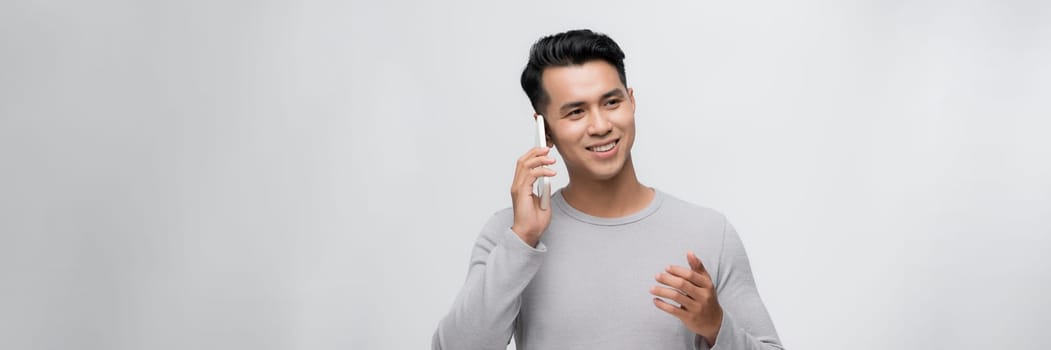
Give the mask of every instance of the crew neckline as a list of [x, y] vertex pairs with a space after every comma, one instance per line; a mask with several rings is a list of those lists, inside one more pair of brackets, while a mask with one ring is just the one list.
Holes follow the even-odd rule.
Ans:
[[609, 218], [593, 216], [583, 212], [571, 206], [565, 199], [561, 188], [551, 196], [552, 202], [559, 210], [576, 220], [591, 224], [605, 226], [615, 226], [628, 224], [642, 220], [656, 212], [660, 207], [664, 199], [664, 194], [659, 189], [653, 188], [654, 192], [654, 197], [646, 207], [634, 213], [625, 216]]

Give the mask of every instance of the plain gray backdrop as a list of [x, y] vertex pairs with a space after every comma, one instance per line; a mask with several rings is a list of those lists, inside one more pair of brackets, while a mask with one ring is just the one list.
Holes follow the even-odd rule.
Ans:
[[[724, 213], [736, 225], [749, 252], [760, 291], [785, 345], [792, 349], [1038, 349], [1051, 322], [1051, 137], [1051, 5], [1043, 1], [740, 1], [736, 2], [538, 1], [505, 4], [487, 1], [11, 1], [0, 3], [0, 349], [428, 349], [432, 333], [463, 282], [472, 243], [489, 214], [510, 205], [509, 189], [515, 160], [532, 145], [531, 109], [517, 82], [531, 43], [545, 34], [585, 27], [611, 35], [625, 49], [628, 82], [637, 97], [636, 165], [643, 183]], [[566, 184], [564, 167], [558, 166], [557, 187]]]

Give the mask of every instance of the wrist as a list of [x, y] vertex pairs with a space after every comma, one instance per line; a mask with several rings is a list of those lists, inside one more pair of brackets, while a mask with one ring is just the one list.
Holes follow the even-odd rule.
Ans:
[[529, 234], [528, 231], [520, 227], [512, 225], [511, 229], [523, 242], [534, 248], [538, 245], [539, 241], [539, 236], [537, 235]]
[[724, 316], [721, 309], [717, 311], [717, 316], [714, 323], [714, 327], [707, 332], [707, 334], [701, 334], [705, 338], [709, 345], [711, 347], [715, 346], [719, 332], [720, 332], [723, 321]]

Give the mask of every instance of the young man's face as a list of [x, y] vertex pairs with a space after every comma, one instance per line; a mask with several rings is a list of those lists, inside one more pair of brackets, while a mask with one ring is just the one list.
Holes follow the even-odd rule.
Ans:
[[580, 65], [546, 68], [542, 74], [542, 85], [550, 99], [544, 115], [551, 138], [565, 162], [571, 178], [580, 177], [595, 180], [607, 180], [619, 174], [630, 156], [635, 130], [634, 119], [635, 103], [632, 89], [625, 89], [614, 66], [602, 60], [593, 60]]

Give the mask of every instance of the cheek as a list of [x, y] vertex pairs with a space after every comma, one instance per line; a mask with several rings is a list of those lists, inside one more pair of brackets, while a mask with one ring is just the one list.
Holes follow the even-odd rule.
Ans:
[[629, 133], [633, 133], [634, 129], [635, 129], [634, 116], [630, 111], [631, 110], [627, 110], [623, 113], [619, 113], [616, 124], [621, 128], [623, 132]]
[[560, 145], [569, 145], [574, 143], [580, 138], [576, 135], [580, 135], [583, 131], [578, 126], [573, 124], [567, 125], [561, 125], [557, 130], [553, 131], [553, 140]]

